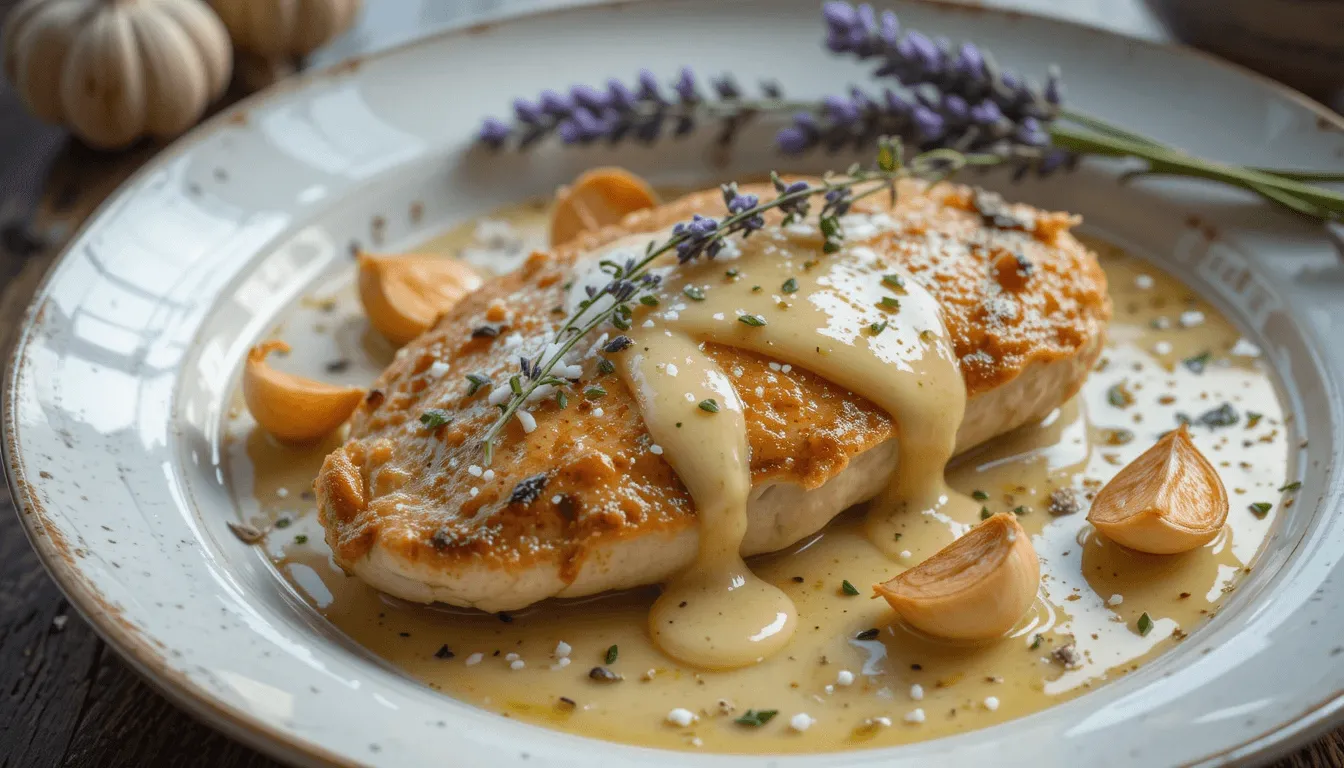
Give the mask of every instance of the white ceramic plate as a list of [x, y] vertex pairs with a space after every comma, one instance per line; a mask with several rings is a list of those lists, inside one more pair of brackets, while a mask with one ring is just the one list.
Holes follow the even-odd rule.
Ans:
[[[686, 62], [706, 73], [731, 70], [747, 81], [774, 74], [797, 96], [819, 95], [856, 79], [854, 66], [822, 55], [817, 4], [811, 0], [687, 0], [556, 12], [445, 35], [297, 82], [236, 108], [162, 154], [114, 196], [74, 240], [37, 295], [6, 386], [5, 447], [13, 490], [32, 541], [65, 591], [104, 636], [177, 701], [237, 737], [294, 762], [398, 765], [683, 765], [692, 757], [582, 739], [510, 721], [436, 694], [381, 664], [338, 635], [283, 584], [260, 552], [241, 544], [225, 527], [237, 514], [217, 466], [224, 410], [243, 355], [284, 306], [326, 273], [350, 268], [348, 246], [381, 217], [387, 248], [406, 245], [504, 203], [547, 193], [588, 165], [617, 161], [661, 182], [690, 183], [769, 169], [776, 159], [748, 139], [726, 169], [709, 168], [704, 147], [562, 151], [494, 157], [469, 151], [471, 133], [484, 113], [504, 113], [512, 96], [649, 69], [669, 75]], [[1005, 725], [905, 748], [771, 759], [779, 766], [1004, 764], [1168, 765], [1258, 757], [1325, 730], [1344, 703], [1344, 467], [1344, 262], [1325, 230], [1228, 191], [1185, 181], [1118, 186], [1113, 165], [1097, 165], [1066, 179], [1020, 186], [1009, 194], [1043, 206], [1078, 211], [1092, 229], [1175, 272], [1234, 318], [1277, 366], [1282, 397], [1304, 449], [1293, 458], [1304, 485], [1294, 508], [1280, 519], [1254, 571], [1211, 623], [1155, 663], [1079, 699]], [[1289, 91], [1200, 56], [1036, 18], [924, 4], [898, 6], [905, 25], [978, 42], [1008, 65], [1031, 73], [1062, 64], [1073, 104], [1202, 154], [1258, 165], [1307, 168], [1344, 167], [1344, 135], [1339, 120]], [[696, 766], [757, 764], [758, 759], [699, 755]]]

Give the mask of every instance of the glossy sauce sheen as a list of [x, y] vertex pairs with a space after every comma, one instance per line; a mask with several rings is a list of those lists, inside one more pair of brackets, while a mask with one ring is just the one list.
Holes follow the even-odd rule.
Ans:
[[[1039, 710], [1127, 672], [1200, 627], [1248, 569], [1275, 517], [1292, 498], [1277, 491], [1286, 477], [1287, 431], [1272, 383], [1257, 351], [1211, 308], [1174, 280], [1104, 244], [1090, 243], [1101, 253], [1116, 310], [1104, 356], [1081, 393], [1041, 424], [1021, 429], [957, 459], [947, 472], [952, 488], [988, 497], [971, 505], [921, 502], [894, 516], [871, 504], [897, 552], [884, 554], [871, 544], [862, 510], [849, 513], [789, 551], [752, 559], [749, 570], [736, 559], [730, 510], [747, 491], [730, 486], [717, 511], [728, 535], [701, 553], [724, 571], [699, 570], [722, 579], [737, 575], [771, 606], [797, 623], [780, 652], [753, 666], [713, 672], [672, 661], [652, 642], [647, 616], [660, 616], [656, 589], [539, 605], [504, 620], [463, 610], [404, 604], [346, 576], [330, 561], [308, 488], [330, 444], [303, 450], [281, 447], [256, 430], [243, 412], [230, 422], [227, 471], [245, 519], [261, 524], [285, 519], [266, 542], [278, 570], [300, 595], [355, 641], [436, 689], [504, 715], [592, 736], [650, 746], [732, 752], [805, 752], [905, 743], [978, 728]], [[776, 274], [748, 248], [738, 258], [745, 293], [731, 297], [742, 311], [765, 313], [772, 323], [758, 329], [712, 314], [733, 309], [674, 298], [695, 270], [677, 274], [662, 301], [688, 304], [675, 320], [637, 317], [636, 343], [651, 346], [642, 363], [631, 356], [624, 376], [649, 397], [648, 426], [701, 505], [701, 494], [674, 457], [720, 468], [702, 475], [707, 483], [733, 483], [743, 443], [730, 389], [693, 339], [711, 337], [735, 345], [766, 344], [771, 357], [808, 367], [891, 409], [907, 435], [905, 415], [852, 373], [791, 355], [778, 301], [790, 302], [802, 329], [821, 328], [840, 314], [801, 304], [828, 275], [820, 270], [790, 299], [777, 289], [788, 276], [805, 282], [800, 270]], [[980, 506], [994, 512], [1017, 509], [1043, 564], [1038, 601], [1008, 639], [986, 646], [949, 645], [919, 637], [895, 622], [885, 602], [868, 599], [871, 585], [919, 562], [980, 521]], [[1126, 551], [1096, 536], [1085, 520], [1088, 495], [1185, 415], [1197, 420], [1227, 401], [1239, 418], [1229, 427], [1194, 426], [1194, 441], [1218, 468], [1232, 500], [1227, 528], [1209, 545], [1188, 554], [1161, 558]], [[278, 334], [296, 347], [285, 368], [329, 381], [366, 383], [387, 363], [392, 351], [366, 332], [345, 275], [292, 311]], [[657, 406], [674, 403], [692, 410], [713, 428], [665, 438]], [[919, 298], [901, 294], [903, 322], [888, 326], [891, 345], [919, 343]], [[722, 580], [673, 584], [682, 601], [722, 598]], [[1083, 504], [1073, 514], [1051, 515], [1050, 496], [1059, 488], [1074, 488]], [[936, 338], [914, 359], [906, 347], [894, 359], [935, 364], [943, 355]], [[779, 711], [761, 727], [735, 723], [749, 709]], [[469, 243], [466, 229], [432, 246], [451, 254]], [[685, 728], [666, 722], [674, 707], [690, 710], [697, 720]], [[715, 398], [722, 409], [711, 417], [685, 398]], [[872, 297], [849, 294], [856, 308], [846, 323], [872, 322], [858, 309]], [[1076, 663], [1066, 664], [1052, 652], [1072, 643]], [[620, 678], [599, 683], [588, 675], [601, 666]], [[749, 636], [762, 615], [736, 616]], [[804, 712], [814, 723], [803, 733], [789, 727]], [[1263, 518], [1247, 509], [1261, 500], [1275, 505]], [[1153, 620], [1146, 636], [1136, 626], [1144, 612]], [[872, 353], [867, 364], [880, 370], [891, 363]], [[677, 358], [677, 376], [656, 367]], [[691, 632], [688, 654], [704, 651]], [[844, 580], [861, 593], [847, 595]]]

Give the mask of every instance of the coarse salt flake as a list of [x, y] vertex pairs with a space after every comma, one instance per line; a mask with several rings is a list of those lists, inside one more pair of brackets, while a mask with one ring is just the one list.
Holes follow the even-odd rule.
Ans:
[[907, 550], [902, 550], [900, 553], [900, 557], [903, 559], [909, 559], [912, 555], [911, 551]]
[[849, 686], [854, 682], [855, 678], [854, 674], [851, 671], [842, 669], [839, 672], [837, 676], [837, 684], [843, 686]]
[[1163, 341], [1159, 341], [1154, 346], [1154, 353], [1161, 355], [1165, 355], [1170, 354], [1172, 350], [1172, 346], [1169, 342]]
[[1155, 284], [1154, 278], [1146, 274], [1140, 274], [1135, 277], [1134, 283], [1136, 287], [1142, 290], [1151, 289]]
[[280, 498], [286, 498], [289, 494], [289, 489], [282, 487], [276, 489], [276, 496]]
[[522, 659], [518, 659], [511, 662], [509, 666], [511, 670], [517, 671], [522, 669], [525, 667], [525, 663]]
[[552, 667], [553, 670], [558, 670], [563, 669], [571, 663], [571, 659], [568, 657], [560, 657]]
[[536, 420], [530, 412], [522, 410], [518, 410], [516, 415], [525, 433], [530, 433], [536, 429]]
[[688, 709], [682, 708], [674, 708], [666, 715], [666, 721], [671, 724], [681, 727], [686, 727], [694, 723], [698, 719], [696, 715]]
[[791, 729], [797, 732], [805, 732], [816, 720], [807, 713], [797, 713], [789, 720], [789, 725]]
[[519, 654], [515, 652], [511, 652], [505, 655], [505, 661], [511, 662], [520, 658]]
[[1000, 707], [1000, 702], [998, 698], [993, 696], [989, 696], [984, 699], [984, 705], [987, 710], [991, 711], [995, 711]]
[[925, 720], [925, 711], [921, 708], [916, 708], [904, 716], [905, 722], [915, 724], [923, 723]]
[[557, 657], [568, 657], [572, 651], [572, 647], [564, 641], [559, 641], [554, 651], [554, 655]]
[[479, 495], [480, 491], [479, 487], [472, 487], [469, 491], [469, 496], [473, 498]]
[[678, 375], [679, 370], [677, 366], [672, 363], [667, 363], [665, 370], [667, 375], [674, 377]]
[[1122, 595], [1118, 594], [1113, 594], [1107, 601], [1107, 605], [1112, 606], [1117, 606], [1123, 603], [1124, 599]]
[[477, 652], [469, 655], [465, 660], [465, 666], [474, 666], [480, 663], [484, 657], [483, 653]]
[[604, 415], [604, 411], [601, 407], [597, 407], [593, 409], [592, 414], [596, 417], [601, 417]]
[[1189, 310], [1181, 313], [1177, 321], [1181, 327], [1188, 328], [1195, 327], [1202, 324], [1205, 320], [1205, 314], [1197, 310]]
[[435, 361], [429, 368], [427, 372], [431, 376], [435, 378], [441, 378], [449, 372], [450, 367], [446, 362], [440, 361]]
[[471, 476], [476, 477], [482, 477], [484, 472], [483, 468], [478, 465], [473, 464], [468, 467], [467, 471]]
[[790, 373], [792, 369], [792, 364], [785, 364], [781, 366], [781, 372], [786, 373]]
[[921, 684], [913, 684], [910, 689], [909, 694], [911, 699], [916, 701], [924, 699], [924, 690]]
[[652, 444], [649, 448], [649, 452], [655, 455], [662, 455], [664, 451], [660, 445], [656, 444]]

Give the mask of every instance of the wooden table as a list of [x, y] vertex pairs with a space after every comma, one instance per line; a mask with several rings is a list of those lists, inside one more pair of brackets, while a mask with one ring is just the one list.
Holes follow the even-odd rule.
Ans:
[[[0, 698], [0, 768], [63, 766], [229, 766], [272, 766], [276, 763], [189, 717], [147, 686], [72, 608], [43, 570], [20, 529], [6, 486], [0, 485]], [[68, 140], [62, 131], [37, 124], [24, 115], [8, 86], [0, 82], [0, 360], [8, 361], [19, 325], [35, 289], [62, 246], [84, 218], [134, 170], [154, 154], [154, 146], [119, 154], [96, 153]], [[1344, 728], [1281, 761], [1278, 768], [1344, 766], [1344, 732]], [[15, 0], [0, 0], [1, 15]]]

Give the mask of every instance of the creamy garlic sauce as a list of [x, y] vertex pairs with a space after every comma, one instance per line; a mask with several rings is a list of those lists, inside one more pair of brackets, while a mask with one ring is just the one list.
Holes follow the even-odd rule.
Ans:
[[[743, 503], [741, 410], [723, 373], [701, 363], [697, 340], [710, 338], [750, 348], [841, 382], [898, 415], [903, 443], [911, 429], [899, 408], [832, 362], [869, 339], [861, 332], [875, 299], [848, 286], [833, 289], [852, 309], [806, 302], [802, 298], [844, 279], [832, 264], [801, 273], [762, 239], [759, 257], [747, 248], [734, 263], [742, 279], [724, 284], [719, 263], [711, 289], [724, 289], [733, 299], [686, 306], [673, 321], [663, 318], [681, 284], [669, 283], [662, 305], [636, 322], [637, 342], [651, 347], [640, 362], [627, 352], [626, 378], [649, 402], [649, 431], [669, 459], [699, 468], [718, 460], [720, 469], [696, 475], [675, 463], [708, 523], [729, 532], [704, 551], [728, 569], [703, 583], [673, 584], [696, 600], [723, 600], [725, 579], [737, 574], [786, 620], [772, 636], [793, 634], [774, 656], [767, 637], [758, 649], [732, 652], [766, 659], [754, 665], [716, 672], [672, 660], [656, 646], [647, 617], [661, 615], [656, 588], [574, 601], [549, 601], [503, 619], [456, 608], [413, 605], [380, 594], [336, 568], [323, 541], [310, 488], [322, 459], [339, 441], [305, 450], [280, 446], [256, 429], [240, 406], [228, 423], [224, 468], [245, 521], [275, 526], [265, 544], [279, 573], [298, 594], [351, 639], [438, 691], [510, 717], [599, 738], [658, 747], [731, 752], [812, 752], [913, 742], [1000, 723], [1063, 701], [1129, 671], [1198, 630], [1249, 568], [1277, 515], [1292, 504], [1292, 494], [1277, 492], [1286, 479], [1289, 433], [1266, 365], [1225, 319], [1176, 281], [1102, 243], [1089, 243], [1101, 253], [1116, 311], [1102, 359], [1080, 394], [1040, 424], [1026, 427], [954, 460], [947, 473], [951, 488], [985, 498], [969, 506], [923, 502], [884, 520], [881, 538], [896, 543], [894, 557], [873, 547], [861, 510], [845, 514], [817, 535], [782, 552], [752, 559], [748, 570], [736, 557], [731, 506]], [[884, 601], [869, 599], [870, 587], [919, 562], [979, 521], [981, 505], [994, 512], [1016, 510], [1041, 560], [1043, 579], [1037, 603], [1007, 639], [990, 645], [960, 645], [928, 640], [901, 627]], [[1186, 414], [1196, 421], [1227, 402], [1238, 420], [1229, 426], [1192, 426], [1194, 442], [1219, 470], [1232, 502], [1226, 529], [1213, 543], [1181, 556], [1153, 556], [1126, 551], [1096, 536], [1085, 520], [1088, 496]], [[385, 366], [393, 352], [366, 332], [348, 273], [290, 311], [276, 333], [296, 348], [278, 367], [329, 381], [366, 384]], [[921, 299], [912, 291], [899, 296], [907, 323], [889, 325], [892, 360], [937, 367], [944, 354], [938, 341], [917, 346]], [[833, 321], [842, 329], [828, 343], [838, 357], [815, 356], [786, 336], [788, 330], [830, 328]], [[674, 405], [714, 426], [703, 432], [668, 431], [658, 409]], [[1051, 514], [1051, 501], [1063, 487], [1077, 490], [1082, 505], [1070, 514]], [[713, 317], [725, 305], [768, 318], [761, 328]], [[448, 253], [476, 245], [465, 227], [430, 246]], [[757, 727], [735, 723], [748, 710], [778, 710], [778, 716]], [[889, 376], [888, 362], [871, 348], [855, 363]], [[740, 617], [744, 634], [768, 626], [768, 612]], [[711, 523], [701, 499], [726, 482]], [[544, 224], [539, 214], [514, 214], [519, 229]], [[672, 710], [687, 709], [694, 721], [682, 726], [667, 719]], [[588, 677], [600, 665], [621, 677], [604, 683]], [[711, 396], [722, 409], [711, 416], [696, 405]], [[801, 282], [796, 295], [779, 291], [788, 276]], [[1275, 505], [1263, 518], [1248, 509], [1256, 501]], [[1138, 632], [1138, 618], [1146, 612], [1153, 621], [1149, 633]], [[706, 651], [691, 633], [686, 656]], [[676, 278], [709, 284], [692, 269]], [[862, 594], [846, 595], [844, 580]]]

